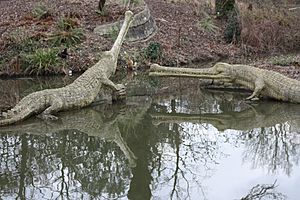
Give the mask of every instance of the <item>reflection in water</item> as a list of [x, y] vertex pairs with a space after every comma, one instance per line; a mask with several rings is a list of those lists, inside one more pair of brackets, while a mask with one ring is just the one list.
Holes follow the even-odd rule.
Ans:
[[252, 162], [254, 168], [267, 167], [269, 171], [275, 173], [281, 168], [288, 175], [290, 175], [292, 169], [293, 163], [299, 164], [300, 147], [299, 134], [290, 134], [291, 132], [300, 133], [300, 106], [296, 104], [289, 104], [274, 102], [262, 102], [257, 105], [244, 105], [245, 109], [239, 112], [209, 113], [199, 114], [175, 113], [171, 112], [167, 113], [155, 113], [151, 114], [153, 123], [157, 125], [163, 123], [174, 123], [181, 124], [186, 122], [200, 124], [207, 123], [212, 125], [220, 131], [231, 130], [231, 129], [243, 131], [239, 134], [238, 139], [244, 141], [246, 148], [244, 155], [244, 160]]
[[259, 184], [251, 188], [251, 189], [248, 194], [240, 199], [241, 200], [252, 200], [259, 199], [257, 200], [266, 199], [271, 199], [282, 200], [286, 199], [285, 195], [276, 191], [275, 188], [277, 187], [276, 182], [276, 181], [272, 184]]
[[[58, 198], [56, 197], [76, 199], [90, 195], [91, 197], [104, 196], [116, 198], [124, 194], [128, 188], [130, 177], [130, 167], [136, 166], [136, 158], [121, 135], [119, 127], [123, 125], [123, 129], [130, 127], [134, 127], [144, 113], [147, 107], [143, 107], [138, 110], [130, 109], [128, 112], [115, 107], [110, 106], [99, 109], [86, 109], [74, 111], [66, 113], [61, 113], [59, 121], [53, 121], [29, 120], [24, 123], [14, 126], [1, 128], [1, 196], [8, 196], [13, 195], [22, 199], [27, 199], [31, 196], [42, 198]], [[113, 141], [116, 145], [112, 144]]]
[[[0, 196], [4, 199], [18, 198], [27, 199], [152, 199], [241, 199], [255, 185], [263, 183], [271, 183], [278, 178], [278, 191], [293, 199], [299, 194], [295, 185], [300, 184], [296, 176], [300, 177], [298, 164], [300, 152], [300, 105], [271, 102], [260, 102], [256, 104], [248, 104], [242, 101], [243, 97], [235, 94], [222, 92], [216, 93], [202, 91], [197, 88], [190, 93], [184, 89], [177, 94], [152, 100], [152, 104], [144, 98], [129, 98], [126, 106], [114, 105], [104, 105], [73, 111], [60, 113], [58, 121], [44, 121], [36, 119], [30, 119], [18, 125], [0, 128]], [[238, 174], [242, 188], [237, 188], [236, 181], [226, 175]], [[292, 177], [296, 177], [293, 188], [289, 184]], [[260, 174], [259, 179], [253, 181], [258, 170]], [[232, 172], [225, 167], [229, 163], [229, 168], [238, 169]], [[219, 182], [226, 190], [218, 187]], [[265, 167], [271, 173], [264, 172]]]
[[[275, 102], [260, 102], [255, 105], [247, 104], [240, 100], [227, 101], [227, 106], [224, 101], [218, 102], [216, 107], [212, 104], [212, 108], [203, 110], [190, 109], [184, 105], [179, 105], [184, 101], [174, 100], [165, 101], [161, 104], [155, 105], [156, 109], [150, 113], [154, 125], [158, 127], [165, 126], [173, 127], [177, 125], [181, 136], [194, 136], [182, 141], [181, 146], [187, 145], [192, 147], [192, 152], [197, 152], [197, 162], [199, 159], [199, 155], [203, 156], [200, 166], [207, 166], [207, 162], [212, 163], [210, 169], [216, 170], [216, 166], [219, 162], [218, 161], [230, 156], [222, 152], [227, 143], [238, 149], [243, 147], [244, 151], [242, 159], [244, 163], [252, 163], [252, 168], [261, 169], [267, 168], [272, 174], [281, 174], [281, 170], [288, 176], [292, 175], [292, 171], [293, 167], [298, 166], [300, 151], [300, 134], [300, 106], [295, 104], [287, 104]], [[178, 107], [173, 108], [174, 101], [178, 103]], [[182, 153], [188, 154], [189, 150], [185, 149]], [[187, 167], [185, 174], [191, 173]], [[198, 145], [194, 145], [192, 141], [196, 141]], [[202, 146], [200, 151], [195, 148]], [[193, 107], [193, 102], [190, 102], [190, 107]], [[186, 161], [188, 159], [183, 157], [182, 160]], [[195, 157], [189, 156], [189, 158], [195, 159]], [[203, 180], [208, 177], [204, 177], [200, 180]], [[204, 188], [203, 196], [206, 193]], [[190, 143], [185, 144], [186, 140]], [[206, 168], [204, 171], [209, 172]], [[200, 165], [196, 165], [198, 169]], [[190, 180], [198, 180], [193, 178]], [[196, 168], [189, 168], [194, 170]]]

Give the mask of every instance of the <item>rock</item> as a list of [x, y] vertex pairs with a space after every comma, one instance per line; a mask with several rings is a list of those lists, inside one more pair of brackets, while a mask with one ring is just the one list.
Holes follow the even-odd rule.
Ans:
[[[143, 10], [135, 15], [132, 23], [128, 31], [127, 35], [126, 40], [132, 42], [140, 41], [149, 39], [150, 37], [154, 35], [157, 29], [155, 22], [150, 13], [150, 11], [147, 5], [145, 5]], [[94, 33], [98, 34], [102, 36], [105, 35], [109, 35], [114, 32], [119, 30], [123, 22], [123, 20], [122, 20], [115, 22], [98, 26], [94, 29]]]

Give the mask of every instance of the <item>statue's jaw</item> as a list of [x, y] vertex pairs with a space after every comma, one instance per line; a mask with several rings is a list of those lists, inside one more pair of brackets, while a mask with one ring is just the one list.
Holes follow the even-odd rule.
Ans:
[[163, 67], [156, 64], [152, 64], [150, 67], [149, 76], [155, 76], [174, 77], [188, 77], [192, 78], [211, 79], [230, 79], [231, 77], [224, 75], [215, 71], [214, 68], [205, 68], [201, 69], [187, 68], [181, 68]]

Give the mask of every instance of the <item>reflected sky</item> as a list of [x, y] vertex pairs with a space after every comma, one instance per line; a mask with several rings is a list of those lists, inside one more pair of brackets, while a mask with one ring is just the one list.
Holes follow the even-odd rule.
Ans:
[[180, 90], [167, 95], [161, 94], [157, 96], [129, 96], [126, 105], [113, 105], [106, 103], [84, 109], [59, 113], [59, 121], [48, 121], [32, 118], [13, 126], [0, 127], [0, 195], [2, 199], [165, 199], [200, 199], [207, 200], [240, 199], [248, 194], [251, 188], [259, 184], [271, 184], [276, 181], [277, 187], [270, 192], [281, 193], [291, 200], [299, 200], [300, 170], [299, 164], [300, 150], [300, 105], [266, 101], [251, 103], [243, 101], [245, 95], [232, 92], [202, 90], [196, 87]]

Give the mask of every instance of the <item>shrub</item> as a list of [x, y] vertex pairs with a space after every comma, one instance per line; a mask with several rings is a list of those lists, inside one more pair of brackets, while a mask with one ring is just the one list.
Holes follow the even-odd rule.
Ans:
[[290, 12], [279, 6], [276, 7], [271, 5], [251, 10], [247, 9], [242, 10], [241, 13], [242, 28], [241, 37], [242, 43], [246, 48], [250, 47], [256, 51], [269, 52], [274, 52], [278, 51], [295, 49], [300, 47], [300, 15], [295, 12]]
[[160, 43], [155, 42], [151, 42], [148, 46], [144, 51], [144, 54], [146, 58], [152, 60], [150, 61], [155, 61], [161, 57], [162, 55], [162, 48]]
[[203, 15], [205, 16], [199, 23], [199, 25], [204, 31], [216, 33], [219, 29], [214, 23], [213, 18], [206, 13]]
[[79, 26], [79, 22], [77, 18], [65, 17], [63, 17], [58, 20], [57, 25], [58, 29], [62, 31], [67, 31], [77, 28]]
[[233, 42], [234, 41], [238, 41], [240, 40], [241, 30], [240, 24], [239, 15], [238, 9], [234, 9], [234, 10], [229, 13], [228, 13], [225, 30], [224, 31], [224, 38], [227, 43]]
[[216, 4], [215, 2], [216, 8], [215, 7], [217, 16], [222, 17], [227, 17], [235, 8], [235, 0], [216, 0]]
[[57, 55], [59, 50], [55, 49], [37, 49], [34, 53], [30, 54], [22, 55], [23, 59], [25, 63], [24, 64], [26, 67], [24, 71], [25, 73], [32, 74], [40, 75], [41, 74], [48, 74], [54, 72], [58, 72], [58, 66], [60, 63], [59, 57]]
[[51, 37], [52, 42], [53, 40], [54, 46], [58, 46], [63, 45], [69, 47], [77, 44], [81, 42], [85, 37], [82, 29], [78, 28], [74, 28], [76, 29], [72, 29], [69, 31], [60, 31], [56, 32], [52, 38]]
[[62, 45], [68, 47], [75, 45], [81, 42], [85, 37], [82, 29], [77, 27], [79, 26], [79, 22], [77, 18], [67, 17], [63, 17], [59, 19], [57, 23], [57, 30], [50, 39], [53, 43], [52, 47], [53, 46], [60, 46]]

